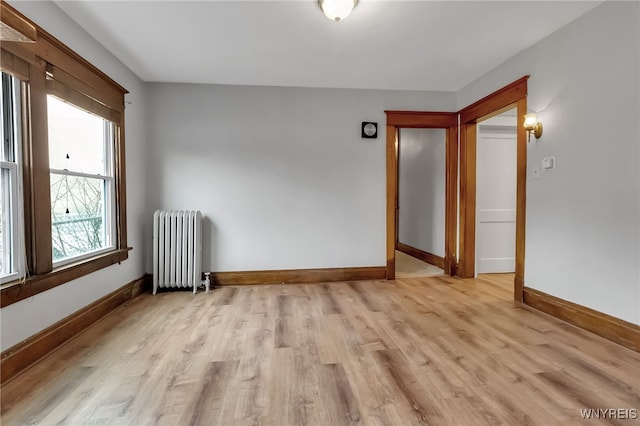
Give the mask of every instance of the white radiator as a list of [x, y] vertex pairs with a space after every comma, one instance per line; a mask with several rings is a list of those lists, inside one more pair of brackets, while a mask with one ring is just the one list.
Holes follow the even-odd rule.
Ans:
[[194, 294], [201, 283], [202, 245], [202, 215], [200, 211], [173, 211], [159, 210], [154, 213], [153, 248], [153, 294], [156, 294], [158, 288], [193, 288]]

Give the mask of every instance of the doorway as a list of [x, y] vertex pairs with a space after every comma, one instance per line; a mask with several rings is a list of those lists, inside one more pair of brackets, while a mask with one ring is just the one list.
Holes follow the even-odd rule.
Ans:
[[[459, 221], [458, 276], [465, 278], [472, 278], [476, 276], [476, 232], [477, 222], [476, 218], [477, 176], [477, 147], [478, 123], [499, 115], [515, 108], [517, 123], [523, 123], [524, 117], [527, 112], [527, 83], [529, 76], [525, 76], [463, 109], [460, 113], [460, 178]], [[524, 291], [524, 272], [525, 246], [527, 141], [525, 128], [519, 124], [516, 127], [516, 196], [515, 219], [515, 255], [514, 300], [522, 303]]]
[[387, 279], [395, 279], [396, 273], [396, 249], [398, 245], [399, 205], [399, 192], [398, 181], [400, 137], [403, 129], [407, 135], [411, 133], [408, 129], [437, 129], [444, 133], [444, 146], [445, 156], [444, 169], [444, 249], [439, 257], [445, 273], [451, 275], [455, 274], [456, 240], [457, 182], [457, 161], [458, 155], [457, 132], [457, 113], [433, 112], [385, 111], [387, 117], [386, 136], [387, 215], [386, 229]]
[[476, 145], [476, 254], [475, 275], [483, 273], [515, 273], [516, 216], [517, 150], [517, 112], [514, 108], [501, 114], [485, 120], [479, 119]]
[[446, 129], [430, 128], [399, 128], [398, 133], [398, 207], [396, 239], [396, 278], [422, 277], [444, 274], [445, 240], [445, 221], [446, 205], [445, 201], [446, 179]]
[[[387, 116], [386, 135], [386, 190], [387, 194], [386, 211], [386, 279], [395, 279], [398, 208], [398, 137], [400, 128], [435, 128], [446, 129], [445, 249], [444, 272], [449, 275], [457, 275], [462, 278], [473, 278], [476, 274], [476, 144], [478, 122], [501, 114], [515, 108], [517, 123], [522, 123], [527, 112], [527, 83], [529, 76], [525, 76], [455, 113], [398, 111], [385, 111]], [[516, 129], [516, 188], [514, 301], [523, 302], [524, 280], [526, 197], [527, 141], [524, 126], [517, 124]]]

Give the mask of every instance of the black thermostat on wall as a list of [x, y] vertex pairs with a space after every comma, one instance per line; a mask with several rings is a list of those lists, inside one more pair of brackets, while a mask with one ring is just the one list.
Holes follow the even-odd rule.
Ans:
[[377, 138], [377, 123], [375, 122], [362, 122], [361, 135], [362, 138]]

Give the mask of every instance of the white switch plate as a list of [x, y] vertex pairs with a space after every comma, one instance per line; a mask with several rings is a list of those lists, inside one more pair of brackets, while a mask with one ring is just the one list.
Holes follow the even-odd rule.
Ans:
[[538, 178], [540, 175], [539, 167], [535, 166], [533, 169], [533, 176], [534, 178]]
[[556, 161], [555, 157], [551, 156], [552, 157], [544, 157], [542, 161], [542, 168], [545, 170], [550, 170], [555, 169], [556, 165]]

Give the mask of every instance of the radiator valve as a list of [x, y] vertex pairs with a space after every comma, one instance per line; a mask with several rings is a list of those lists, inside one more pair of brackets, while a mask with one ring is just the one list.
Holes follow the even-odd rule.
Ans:
[[205, 290], [207, 293], [210, 289], [210, 276], [209, 278], [210, 272], [206, 272], [204, 273], [205, 277], [204, 284], [205, 286]]

